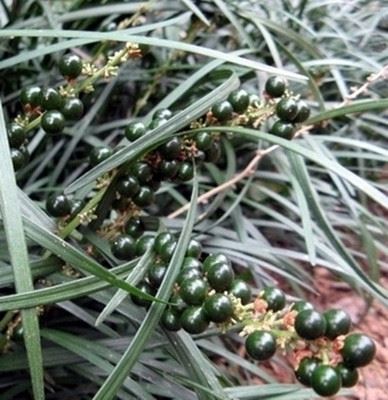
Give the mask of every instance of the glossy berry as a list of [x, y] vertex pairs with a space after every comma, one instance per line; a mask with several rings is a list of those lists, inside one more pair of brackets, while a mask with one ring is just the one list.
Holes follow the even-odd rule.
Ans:
[[144, 230], [144, 228], [140, 218], [136, 217], [131, 217], [127, 222], [125, 226], [125, 230], [126, 234], [132, 236], [133, 238], [137, 238], [141, 236]]
[[198, 268], [189, 267], [187, 268], [182, 269], [178, 275], [177, 280], [176, 280], [178, 284], [180, 284], [186, 280], [194, 278], [201, 279], [203, 278], [203, 276], [201, 272]]
[[173, 114], [171, 110], [167, 109], [161, 109], [154, 112], [153, 119], [163, 119], [167, 120], [171, 118]]
[[53, 88], [50, 87], [43, 90], [42, 93], [41, 106], [46, 110], [60, 110], [64, 103], [64, 99], [63, 97], [58, 91]]
[[346, 335], [350, 331], [351, 325], [351, 320], [349, 315], [345, 311], [336, 309], [327, 310], [323, 315], [326, 321], [326, 329], [325, 336], [331, 340], [335, 339], [336, 337], [342, 335]]
[[22, 147], [18, 149], [11, 148], [11, 158], [13, 165], [14, 170], [17, 171], [22, 168], [27, 164], [29, 158], [29, 154], [27, 149], [23, 147]]
[[298, 335], [302, 338], [308, 340], [312, 340], [317, 339], [321, 337], [325, 334], [326, 326], [326, 321], [324, 317], [318, 312], [314, 310], [306, 310], [298, 313], [295, 320], [295, 329]]
[[143, 235], [136, 240], [135, 247], [135, 252], [137, 256], [141, 256], [147, 252], [148, 250], [153, 248], [154, 243], [154, 239], [152, 236], [148, 235]]
[[173, 137], [160, 147], [159, 150], [165, 160], [173, 160], [178, 158], [180, 154], [181, 150], [181, 139], [178, 137]]
[[312, 310], [314, 309], [313, 305], [309, 302], [302, 300], [298, 301], [296, 301], [292, 306], [292, 310], [294, 310], [298, 312], [298, 313], [305, 310]]
[[189, 305], [201, 305], [204, 301], [207, 295], [208, 290], [208, 286], [204, 279], [197, 278], [191, 278], [183, 281], [180, 286], [180, 292], [179, 290], [180, 295], [185, 302]]
[[222, 323], [228, 321], [232, 317], [233, 313], [233, 306], [232, 302], [229, 297], [223, 294], [217, 293], [208, 297], [204, 303], [203, 307], [205, 311], [207, 318], [211, 321], [217, 323]]
[[314, 358], [306, 357], [301, 360], [301, 361], [296, 371], [295, 370], [295, 375], [299, 382], [306, 386], [311, 387], [312, 375], [314, 371], [321, 363], [320, 359]]
[[248, 354], [254, 359], [260, 361], [264, 361], [269, 359], [275, 354], [276, 350], [276, 341], [275, 337], [271, 333], [267, 331], [258, 330], [253, 332], [248, 335], [245, 343], [245, 347]]
[[203, 332], [207, 329], [209, 323], [207, 319], [204, 311], [202, 307], [196, 307], [188, 307], [182, 314], [180, 318], [180, 322], [183, 329], [187, 332], [191, 334], [199, 334]]
[[240, 279], [234, 279], [229, 289], [229, 293], [240, 299], [242, 304], [244, 305], [248, 304], [251, 300], [251, 289], [249, 285], [244, 281]]
[[146, 133], [146, 129], [145, 125], [141, 122], [139, 122], [133, 121], [128, 124], [125, 129], [124, 133], [127, 139], [131, 142], [132, 142], [138, 139]]
[[240, 114], [245, 112], [249, 105], [249, 95], [245, 90], [241, 89], [233, 91], [229, 94], [228, 100], [232, 106], [235, 112]]
[[112, 252], [115, 257], [121, 260], [128, 260], [132, 259], [135, 255], [135, 241], [132, 236], [126, 235], [120, 235], [112, 242], [111, 249]]
[[230, 263], [227, 257], [224, 255], [220, 253], [213, 253], [215, 254], [211, 254], [205, 259], [203, 265], [205, 273], [206, 272], [214, 265], [218, 264], [223, 263], [230, 265]]
[[136, 177], [130, 176], [125, 176], [119, 179], [117, 183], [117, 190], [120, 195], [127, 197], [132, 197], [136, 195], [140, 190], [140, 185]]
[[294, 126], [290, 123], [279, 120], [277, 120], [272, 126], [270, 132], [271, 134], [288, 139], [291, 139], [294, 132]]
[[212, 142], [212, 137], [210, 133], [206, 132], [199, 132], [195, 137], [195, 141], [197, 149], [204, 151], [209, 150], [211, 146]]
[[80, 58], [76, 55], [74, 54], [69, 54], [67, 55], [66, 55], [60, 60], [58, 65], [60, 73], [65, 77], [70, 79], [74, 79], [76, 78], [81, 74], [82, 70], [82, 62]]
[[172, 305], [173, 310], [178, 314], [180, 314], [189, 307], [187, 305], [184, 301], [179, 294], [180, 293], [175, 293], [171, 296], [170, 301], [170, 302]]
[[20, 96], [20, 100], [23, 105], [29, 105], [32, 107], [36, 107], [41, 105], [42, 103], [42, 90], [41, 88], [37, 86], [33, 86], [33, 87], [26, 88], [22, 90]]
[[155, 129], [165, 124], [167, 121], [166, 119], [162, 119], [156, 118], [151, 121], [148, 127], [151, 130]]
[[104, 161], [112, 155], [113, 153], [112, 149], [108, 147], [96, 147], [91, 150], [89, 157], [89, 162], [91, 166], [95, 166]]
[[162, 315], [161, 322], [162, 326], [166, 329], [170, 331], [177, 331], [181, 329], [180, 317], [178, 313], [176, 313], [173, 309], [167, 308]]
[[166, 262], [169, 262], [175, 250], [177, 244], [175, 240], [171, 240], [163, 245], [160, 250], [159, 254], [161, 259]]
[[[136, 295], [131, 293], [130, 297], [134, 304], [135, 304], [141, 307], [146, 307], [150, 305], [150, 301], [146, 299], [140, 297]], [[142, 281], [138, 283], [137, 288], [139, 290], [143, 293], [150, 295], [154, 295], [154, 291], [150, 285], [145, 281]]]
[[203, 267], [201, 262], [196, 258], [192, 257], [185, 257], [183, 261], [182, 268], [182, 269], [187, 268], [195, 268], [201, 271]]
[[49, 214], [54, 217], [63, 217], [69, 215], [71, 212], [72, 204], [68, 197], [63, 194], [54, 194], [49, 196], [46, 202], [46, 209]]
[[44, 113], [41, 120], [41, 125], [44, 131], [50, 134], [56, 134], [62, 132], [64, 128], [65, 124], [65, 119], [62, 113], [56, 110], [51, 110]]
[[16, 123], [11, 123], [8, 128], [7, 133], [9, 145], [16, 148], [21, 146], [23, 144], [27, 137], [27, 135], [23, 127], [22, 127]]
[[194, 175], [194, 169], [191, 163], [185, 162], [183, 162], [179, 167], [177, 177], [182, 181], [188, 181], [192, 179]]
[[142, 186], [137, 194], [133, 199], [134, 202], [137, 206], [142, 207], [148, 206], [152, 204], [155, 200], [155, 196], [153, 191], [150, 187], [146, 186]]
[[265, 86], [265, 90], [268, 95], [275, 98], [280, 97], [284, 94], [287, 86], [287, 82], [282, 78], [277, 76], [273, 76], [267, 79]]
[[228, 101], [222, 101], [213, 105], [212, 109], [211, 110], [213, 115], [218, 121], [223, 122], [224, 122], [232, 118], [233, 114], [233, 108], [230, 102]]
[[160, 285], [161, 284], [167, 270], [167, 266], [164, 264], [152, 264], [148, 271], [148, 279], [151, 286], [157, 289]]
[[329, 397], [334, 395], [340, 390], [341, 386], [341, 377], [333, 367], [326, 365], [320, 365], [315, 368], [312, 374], [311, 385], [314, 391], [321, 396], [325, 397]]
[[138, 162], [131, 167], [131, 171], [133, 174], [138, 180], [140, 184], [145, 184], [149, 183], [152, 179], [152, 170], [150, 166], [146, 163], [142, 162]]
[[216, 163], [220, 160], [222, 152], [220, 143], [221, 142], [213, 140], [210, 147], [206, 152], [205, 150], [206, 159], [204, 159], [208, 162], [212, 163]]
[[168, 232], [161, 232], [156, 236], [154, 244], [154, 251], [158, 254], [160, 255], [163, 247], [165, 244], [174, 240], [174, 238], [172, 234]]
[[349, 368], [342, 364], [340, 364], [336, 366], [336, 370], [338, 374], [339, 374], [341, 378], [342, 386], [347, 388], [355, 386], [358, 382], [359, 376], [357, 369]]
[[180, 163], [176, 160], [172, 160], [170, 161], [166, 160], [162, 160], [159, 165], [159, 171], [162, 179], [170, 179], [174, 178], [177, 174], [179, 170], [180, 166]]
[[268, 309], [276, 312], [277, 311], [282, 310], [285, 306], [286, 301], [285, 296], [283, 291], [275, 287], [267, 287], [261, 292], [260, 297], [265, 300], [268, 306]]
[[310, 114], [310, 110], [308, 106], [303, 100], [299, 100], [297, 103], [297, 113], [294, 119], [293, 120], [294, 123], [298, 123], [306, 121], [309, 118]]
[[229, 264], [222, 263], [211, 266], [207, 272], [207, 278], [209, 283], [212, 288], [218, 292], [222, 292], [229, 289], [234, 279], [234, 272], [232, 268]]
[[71, 213], [70, 211], [71, 218], [73, 218], [79, 214], [81, 212], [85, 205], [85, 201], [78, 199], [73, 199], [71, 202]]
[[82, 101], [78, 98], [74, 97], [70, 97], [65, 99], [65, 101], [61, 109], [61, 111], [65, 117], [66, 119], [74, 121], [78, 120], [83, 116], [84, 110], [84, 105]]
[[277, 103], [276, 108], [276, 113], [279, 118], [283, 121], [288, 122], [292, 122], [296, 116], [298, 111], [297, 104], [297, 102], [292, 98], [284, 98]]
[[202, 250], [202, 246], [201, 245], [197, 240], [191, 239], [186, 250], [186, 256], [195, 258], [199, 258], [201, 254]]
[[358, 333], [354, 333], [346, 337], [343, 347], [341, 351], [342, 356], [344, 365], [351, 368], [355, 368], [362, 367], [370, 363], [373, 359], [375, 355], [376, 351], [376, 346], [372, 339], [371, 339], [366, 335]]

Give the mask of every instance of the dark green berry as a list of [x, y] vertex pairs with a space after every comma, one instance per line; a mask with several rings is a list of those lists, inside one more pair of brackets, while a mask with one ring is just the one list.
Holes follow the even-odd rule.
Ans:
[[175, 250], [177, 244], [175, 240], [173, 240], [164, 244], [161, 248], [159, 254], [161, 259], [166, 262], [169, 262]]
[[203, 267], [201, 262], [196, 258], [192, 257], [185, 257], [183, 261], [182, 268], [182, 269], [187, 268], [195, 268], [201, 271]]
[[74, 121], [78, 120], [83, 116], [84, 110], [84, 105], [82, 101], [78, 98], [74, 97], [70, 97], [65, 99], [65, 101], [61, 109], [61, 111], [65, 117], [66, 119]]
[[189, 279], [185, 279], [181, 284], [179, 293], [183, 300], [189, 305], [201, 305], [204, 301], [207, 295], [208, 291], [208, 286], [204, 279], [198, 278], [191, 278]]
[[134, 202], [137, 206], [142, 207], [148, 206], [152, 204], [153, 203], [155, 199], [155, 195], [153, 191], [150, 187], [144, 186], [142, 186], [137, 194], [133, 199]]
[[294, 310], [298, 312], [298, 313], [305, 310], [312, 310], [314, 309], [313, 305], [309, 302], [302, 300], [298, 301], [296, 301], [292, 306], [292, 310]]
[[283, 121], [288, 122], [292, 122], [296, 116], [298, 111], [297, 102], [292, 98], [284, 98], [279, 101], [276, 106], [276, 113], [279, 118]]
[[174, 238], [172, 234], [168, 232], [163, 232], [161, 233], [160, 233], [156, 236], [154, 244], [154, 251], [158, 254], [160, 255], [163, 247], [165, 244], [174, 240]]
[[117, 185], [117, 190], [120, 195], [128, 197], [132, 197], [136, 195], [140, 190], [140, 185], [138, 181], [135, 177], [129, 175], [123, 177], [118, 180]]
[[141, 236], [144, 230], [144, 227], [139, 217], [131, 217], [127, 222], [125, 226], [125, 229], [126, 233], [134, 238], [137, 238]]
[[213, 105], [213, 106], [211, 110], [213, 115], [218, 121], [223, 122], [224, 122], [231, 119], [233, 115], [233, 108], [230, 102], [228, 101], [222, 101]]
[[312, 340], [317, 339], [321, 337], [325, 334], [326, 326], [326, 321], [324, 317], [318, 312], [314, 310], [305, 310], [298, 313], [295, 320], [295, 329], [298, 335], [302, 338], [308, 340]]
[[[140, 297], [136, 295], [131, 293], [130, 297], [134, 304], [135, 304], [141, 307], [146, 307], [150, 305], [150, 301], [146, 299]], [[152, 287], [145, 281], [141, 281], [137, 286], [137, 290], [138, 289], [145, 294], [152, 295], [154, 295], [154, 291]]]
[[135, 248], [135, 252], [137, 256], [141, 256], [147, 252], [148, 250], [153, 248], [154, 243], [154, 239], [152, 236], [148, 235], [143, 235], [136, 240]]
[[284, 78], [276, 76], [273, 76], [267, 79], [265, 86], [265, 90], [268, 95], [275, 98], [280, 97], [284, 94], [287, 86], [287, 83]]
[[185, 162], [183, 162], [179, 167], [177, 177], [182, 181], [188, 181], [192, 179], [194, 175], [194, 169], [191, 163]]
[[199, 258], [202, 252], [202, 247], [200, 243], [197, 240], [191, 239], [186, 250], [186, 256], [195, 258]]
[[346, 337], [343, 347], [341, 351], [342, 356], [344, 365], [351, 368], [355, 368], [362, 367], [370, 363], [373, 359], [375, 355], [376, 351], [376, 346], [372, 339], [371, 339], [366, 335], [358, 333], [354, 333]]
[[171, 331], [177, 331], [181, 329], [180, 317], [178, 313], [176, 313], [173, 309], [167, 308], [162, 315], [161, 322], [163, 327], [168, 330]]
[[214, 253], [216, 254], [211, 254], [205, 259], [203, 264], [204, 270], [206, 273], [209, 269], [209, 268], [216, 264], [225, 263], [229, 265], [230, 265], [230, 262], [228, 258], [224, 255], [220, 253]]
[[32, 107], [37, 107], [41, 105], [42, 103], [42, 90], [41, 88], [37, 86], [33, 86], [33, 87], [26, 88], [22, 90], [20, 96], [20, 100], [23, 105], [29, 105]]
[[173, 114], [171, 110], [167, 109], [161, 109], [154, 112], [153, 119], [163, 119], [167, 120], [171, 118]]
[[351, 326], [351, 320], [349, 315], [345, 311], [336, 309], [327, 310], [323, 315], [326, 321], [326, 329], [325, 336], [331, 340], [333, 340], [338, 336], [342, 335], [346, 335], [350, 330]]
[[212, 142], [212, 137], [210, 133], [206, 132], [199, 132], [195, 137], [195, 141], [197, 149], [204, 151], [206, 151], [210, 149]]
[[357, 369], [351, 368], [349, 368], [342, 364], [340, 364], [336, 366], [336, 370], [338, 374], [339, 374], [341, 378], [342, 386], [347, 388], [355, 386], [358, 382], [359, 376]]
[[80, 199], [73, 199], [71, 202], [71, 213], [70, 211], [71, 218], [73, 218], [79, 214], [81, 212], [85, 205], [85, 201], [84, 201]]
[[89, 157], [89, 162], [91, 166], [95, 166], [104, 161], [112, 155], [113, 153], [112, 149], [108, 147], [96, 147], [91, 150]]
[[159, 288], [160, 284], [161, 284], [167, 270], [167, 266], [164, 264], [154, 264], [149, 268], [148, 273], [148, 279], [151, 286], [155, 288]]
[[297, 113], [294, 119], [293, 120], [294, 123], [300, 123], [305, 121], [309, 118], [310, 114], [310, 110], [308, 106], [303, 100], [299, 100], [297, 103]]
[[41, 106], [46, 110], [60, 110], [64, 103], [64, 99], [62, 95], [56, 90], [54, 88], [48, 87], [50, 88], [47, 88], [42, 91], [42, 95]]
[[187, 268], [182, 269], [178, 275], [177, 279], [177, 283], [180, 284], [186, 280], [194, 278], [201, 279], [203, 278], [203, 276], [201, 272], [198, 268], [189, 267]]
[[230, 298], [223, 294], [217, 293], [211, 296], [210, 296], [205, 300], [203, 308], [204, 308], [207, 318], [211, 321], [217, 323], [222, 323], [228, 321], [232, 317], [233, 313], [233, 304]]
[[325, 397], [329, 397], [334, 395], [340, 390], [341, 386], [341, 378], [340, 376], [333, 367], [326, 365], [320, 365], [315, 368], [312, 374], [311, 385], [314, 391], [319, 395]]
[[151, 121], [148, 127], [151, 130], [155, 129], [165, 124], [167, 121], [166, 119], [162, 119], [156, 118]]
[[181, 139], [178, 137], [173, 137], [160, 147], [159, 150], [165, 160], [173, 160], [178, 158], [180, 154], [181, 150]]
[[10, 146], [16, 148], [20, 147], [24, 142], [26, 140], [27, 136], [25, 129], [16, 123], [11, 123], [8, 128], [7, 132], [8, 140]]
[[209, 149], [205, 151], [206, 158], [205, 161], [208, 162], [213, 163], [217, 163], [221, 158], [222, 152], [221, 147], [221, 143], [218, 141], [213, 140]]
[[180, 163], [176, 160], [172, 160], [170, 161], [166, 160], [162, 160], [159, 165], [159, 171], [162, 179], [170, 179], [174, 178], [177, 174], [179, 170], [180, 166]]
[[63, 217], [69, 215], [71, 212], [72, 204], [68, 197], [63, 194], [54, 194], [49, 196], [46, 202], [46, 209], [49, 214], [54, 217]]
[[294, 132], [294, 128], [293, 124], [279, 120], [277, 120], [272, 126], [270, 132], [271, 134], [288, 139], [291, 139]]
[[245, 347], [248, 354], [254, 359], [260, 361], [264, 361], [269, 359], [275, 354], [276, 350], [276, 340], [272, 333], [266, 331], [258, 330], [253, 332], [248, 335], [245, 343]]
[[131, 142], [132, 142], [138, 139], [146, 133], [146, 129], [145, 125], [141, 122], [138, 122], [134, 121], [129, 123], [125, 129], [125, 135], [127, 139]]
[[11, 148], [10, 153], [11, 151], [11, 158], [13, 165], [14, 170], [17, 171], [24, 167], [27, 163], [28, 161], [28, 157], [26, 160], [26, 153], [21, 149], [19, 149]]
[[207, 274], [207, 278], [209, 283], [212, 288], [218, 292], [222, 292], [229, 289], [234, 279], [234, 272], [232, 268], [229, 264], [224, 263], [220, 263], [212, 266], [208, 269]]
[[314, 358], [306, 357], [301, 360], [301, 361], [296, 371], [295, 372], [296, 377], [300, 383], [301, 382], [304, 386], [311, 387], [312, 379], [312, 375], [314, 371], [321, 363], [320, 359]]
[[261, 292], [260, 297], [265, 300], [268, 306], [268, 309], [276, 312], [284, 308], [285, 307], [286, 299], [283, 291], [275, 287], [267, 287]]
[[133, 174], [138, 180], [140, 184], [145, 184], [149, 183], [152, 179], [152, 170], [150, 166], [146, 163], [142, 162], [138, 162], [131, 167], [131, 171]]
[[135, 255], [135, 241], [133, 237], [128, 235], [120, 235], [112, 242], [111, 249], [112, 252], [115, 257], [121, 260], [128, 260], [132, 259]]
[[209, 323], [207, 319], [204, 311], [202, 307], [188, 307], [182, 314], [180, 318], [180, 322], [183, 329], [187, 332], [191, 334], [199, 334], [203, 332], [207, 329]]
[[234, 111], [237, 113], [241, 114], [245, 112], [249, 105], [249, 95], [245, 90], [241, 89], [233, 91], [229, 94], [228, 100], [232, 106]]
[[44, 131], [50, 134], [55, 134], [60, 133], [63, 131], [65, 124], [65, 119], [63, 115], [60, 111], [55, 110], [51, 110], [44, 113], [41, 120], [41, 125]]
[[60, 60], [58, 65], [60, 73], [65, 77], [70, 79], [74, 79], [76, 78], [81, 74], [82, 70], [82, 63], [81, 58], [74, 54], [69, 54], [67, 55], [66, 55]]
[[170, 301], [170, 302], [175, 313], [180, 314], [188, 307], [187, 305], [178, 293], [175, 293], [171, 296]]
[[248, 304], [251, 300], [251, 295], [252, 297], [250, 286], [244, 281], [240, 279], [234, 279], [232, 283], [229, 290], [229, 293], [240, 299], [242, 304], [244, 305]]

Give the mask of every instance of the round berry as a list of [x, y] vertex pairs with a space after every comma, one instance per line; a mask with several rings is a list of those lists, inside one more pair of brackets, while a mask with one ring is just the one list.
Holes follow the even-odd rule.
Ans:
[[275, 287], [266, 287], [262, 292], [260, 296], [261, 298], [265, 300], [268, 306], [268, 309], [276, 312], [284, 308], [285, 306], [286, 301], [285, 296], [283, 291]]
[[54, 217], [63, 217], [69, 215], [71, 212], [72, 204], [68, 197], [63, 194], [54, 194], [49, 196], [46, 202], [46, 209], [49, 214]]
[[284, 94], [287, 86], [287, 83], [285, 79], [281, 77], [275, 76], [269, 77], [265, 84], [265, 90], [268, 95], [275, 98], [280, 97]]
[[167, 309], [166, 309], [162, 315], [161, 322], [163, 327], [168, 330], [171, 331], [177, 331], [181, 329], [180, 317], [178, 313], [177, 313], [173, 310], [169, 308]]
[[321, 337], [325, 334], [326, 326], [326, 322], [324, 317], [318, 312], [314, 310], [305, 310], [298, 313], [295, 320], [295, 329], [298, 335], [302, 338], [308, 340], [312, 340], [317, 339]]
[[16, 123], [11, 123], [8, 128], [7, 133], [9, 145], [16, 148], [21, 146], [23, 144], [27, 137], [27, 135], [23, 127], [22, 127]]
[[163, 119], [167, 120], [171, 118], [173, 114], [171, 110], [167, 109], [161, 109], [154, 112], [153, 119]]
[[65, 119], [62, 113], [56, 110], [51, 110], [44, 113], [41, 120], [41, 125], [44, 131], [50, 134], [54, 134], [62, 132], [64, 128], [65, 124]]
[[174, 240], [174, 238], [172, 234], [168, 232], [163, 232], [161, 233], [160, 233], [156, 236], [154, 244], [154, 251], [158, 254], [160, 255], [163, 247], [165, 244]]
[[373, 359], [375, 355], [376, 351], [376, 346], [372, 339], [371, 339], [366, 335], [358, 333], [354, 333], [346, 337], [341, 353], [343, 358], [344, 365], [351, 368], [355, 368], [362, 367], [370, 363]]
[[179, 167], [177, 177], [182, 181], [188, 181], [192, 179], [194, 175], [194, 169], [191, 163], [185, 162], [183, 162]]
[[232, 268], [229, 264], [223, 263], [222, 263], [211, 266], [207, 272], [207, 278], [209, 283], [212, 288], [218, 292], [222, 292], [229, 289], [234, 279], [234, 272]]
[[166, 119], [162, 119], [156, 118], [151, 121], [148, 127], [151, 130], [155, 129], [165, 124], [167, 121]]
[[187, 267], [189, 268], [186, 268], [182, 269], [178, 275], [177, 279], [177, 283], [180, 284], [186, 280], [194, 278], [201, 279], [203, 278], [203, 276], [200, 270], [197, 268]]
[[204, 301], [207, 295], [208, 291], [208, 286], [206, 282], [202, 279], [198, 278], [191, 278], [183, 281], [180, 286], [180, 292], [179, 290], [180, 295], [185, 302], [189, 305], [201, 305]]
[[144, 227], [139, 217], [131, 217], [127, 222], [125, 226], [125, 230], [126, 234], [132, 236], [133, 238], [137, 238], [141, 236], [144, 230]]
[[112, 252], [115, 257], [121, 260], [128, 260], [132, 259], [135, 255], [135, 241], [132, 236], [126, 235], [120, 235], [112, 242], [111, 249]]
[[272, 333], [265, 331], [260, 330], [252, 332], [248, 335], [245, 343], [245, 347], [248, 354], [254, 359], [260, 361], [264, 361], [269, 359], [275, 354], [276, 350], [276, 340]]
[[154, 264], [149, 268], [148, 273], [148, 279], [151, 286], [157, 289], [160, 285], [161, 284], [167, 270], [167, 266], [163, 264]]
[[220, 253], [214, 253], [216, 254], [211, 254], [205, 259], [203, 265], [205, 273], [206, 272], [214, 265], [218, 264], [223, 263], [230, 265], [230, 262], [228, 258], [224, 255]]
[[144, 186], [142, 186], [137, 194], [133, 199], [134, 203], [139, 207], [143, 207], [151, 205], [154, 201], [155, 200], [155, 196], [153, 191], [150, 187]]
[[233, 114], [233, 108], [230, 102], [228, 101], [222, 101], [213, 105], [212, 109], [211, 110], [213, 115], [218, 121], [223, 122], [224, 122], [232, 118]]
[[180, 322], [183, 329], [187, 332], [191, 334], [199, 334], [203, 332], [207, 329], [209, 322], [207, 321], [205, 313], [202, 307], [188, 307], [182, 314], [180, 318]]
[[26, 165], [27, 161], [27, 160], [24, 153], [21, 149], [17, 149], [13, 148], [9, 151], [11, 151], [11, 157], [13, 165], [14, 170], [17, 171], [24, 167]]
[[159, 150], [165, 160], [173, 160], [178, 158], [180, 154], [181, 150], [181, 139], [178, 137], [173, 137], [160, 147]]
[[326, 365], [320, 365], [315, 368], [312, 374], [311, 381], [311, 385], [314, 391], [319, 395], [325, 397], [329, 397], [334, 395], [340, 390], [341, 386], [341, 378], [340, 376], [333, 367]]
[[241, 114], [245, 112], [249, 105], [249, 95], [245, 90], [241, 89], [233, 91], [229, 94], [228, 100], [232, 106], [234, 111], [237, 113]]
[[187, 305], [178, 293], [174, 293], [171, 297], [170, 299], [170, 303], [172, 304], [173, 309], [177, 314], [181, 314], [188, 306]]
[[131, 171], [133, 174], [138, 180], [140, 184], [145, 184], [149, 183], [152, 179], [152, 170], [150, 166], [146, 163], [142, 162], [137, 162], [139, 163], [135, 163], [131, 168]]
[[50, 87], [51, 88], [47, 88], [42, 91], [42, 95], [41, 106], [46, 110], [56, 110], [61, 109], [64, 103], [64, 99], [62, 95], [56, 90], [55, 89]]
[[159, 165], [159, 171], [162, 179], [170, 179], [174, 178], [177, 174], [179, 170], [180, 166], [180, 163], [176, 160], [169, 160], [171, 161], [166, 160], [162, 160]]
[[131, 142], [132, 142], [138, 139], [146, 133], [146, 129], [145, 125], [141, 122], [134, 121], [129, 123], [126, 127], [124, 132], [127, 139]]
[[120, 195], [128, 197], [132, 197], [136, 195], [140, 190], [140, 185], [138, 181], [135, 177], [129, 175], [123, 177], [118, 180], [117, 185], [117, 190]]
[[249, 303], [251, 299], [251, 289], [249, 285], [244, 281], [240, 279], [234, 279], [232, 283], [229, 290], [229, 293], [240, 299], [242, 304], [244, 305]]
[[154, 243], [154, 239], [152, 236], [148, 235], [143, 235], [136, 240], [135, 248], [135, 252], [137, 256], [141, 256], [147, 252], [148, 250], [153, 248]]
[[331, 340], [335, 339], [336, 337], [342, 335], [346, 335], [350, 331], [351, 325], [351, 320], [349, 315], [345, 311], [336, 309], [327, 310], [323, 315], [326, 321], [326, 329], [325, 336]]
[[79, 214], [81, 212], [85, 205], [85, 201], [84, 201], [80, 199], [73, 199], [71, 202], [71, 213], [70, 211], [71, 218], [73, 218]]
[[303, 100], [299, 100], [297, 103], [297, 113], [294, 119], [293, 120], [294, 123], [300, 123], [305, 121], [309, 118], [310, 114], [310, 110], [308, 106]]
[[206, 151], [210, 149], [212, 142], [212, 137], [210, 133], [206, 132], [199, 132], [195, 137], [195, 141], [197, 149], [204, 151]]
[[78, 98], [74, 97], [70, 97], [65, 99], [65, 101], [61, 109], [61, 111], [65, 117], [66, 119], [74, 121], [79, 120], [82, 116], [84, 112], [84, 105], [82, 101]]
[[201, 271], [203, 267], [201, 262], [196, 258], [192, 257], [185, 257], [183, 261], [182, 268], [182, 269], [187, 268], [195, 268]]
[[220, 160], [222, 152], [221, 147], [221, 145], [219, 141], [212, 141], [211, 145], [209, 149], [205, 151], [206, 159], [204, 159], [208, 162], [212, 163], [216, 163]]
[[202, 250], [202, 246], [201, 245], [197, 240], [191, 239], [186, 250], [186, 256], [195, 258], [199, 258], [201, 254]]
[[[141, 307], [146, 307], [150, 305], [150, 301], [146, 299], [140, 297], [132, 293], [131, 293], [130, 297], [134, 304], [135, 304]], [[154, 291], [152, 287], [145, 281], [141, 281], [137, 286], [137, 290], [138, 289], [142, 292], [149, 295], [154, 295]]]
[[177, 242], [176, 243], [175, 239], [164, 244], [161, 248], [159, 254], [161, 259], [166, 262], [169, 262], [175, 250]]
[[301, 360], [301, 361], [296, 371], [295, 370], [295, 375], [299, 382], [306, 386], [311, 387], [312, 375], [314, 371], [321, 363], [320, 359], [314, 358], [306, 357]]
[[29, 105], [32, 107], [36, 107], [41, 105], [42, 103], [42, 90], [41, 88], [37, 86], [33, 86], [33, 87], [26, 88], [22, 90], [20, 96], [20, 100], [23, 105]]
[[338, 374], [339, 374], [341, 378], [342, 386], [347, 388], [355, 386], [358, 382], [359, 376], [357, 369], [351, 368], [349, 368], [342, 364], [340, 364], [336, 366], [336, 370]]
[[233, 305], [231, 299], [227, 296], [223, 294], [217, 293], [207, 298], [205, 302], [203, 307], [205, 311], [207, 318], [211, 321], [217, 323], [221, 323], [225, 322], [231, 318], [233, 314]]
[[74, 54], [69, 54], [67, 55], [66, 55], [60, 60], [58, 65], [60, 73], [65, 77], [71, 79], [77, 78], [81, 73], [82, 71], [82, 63], [81, 58]]
[[292, 98], [284, 98], [279, 101], [276, 106], [276, 113], [279, 118], [283, 121], [288, 122], [292, 122], [296, 116], [298, 111], [297, 104], [297, 102]]
[[112, 149], [108, 147], [96, 147], [91, 150], [89, 157], [89, 162], [91, 166], [95, 166], [104, 161], [112, 155], [113, 153]]
[[293, 124], [279, 120], [277, 120], [272, 126], [270, 132], [271, 134], [288, 139], [291, 139], [294, 132], [294, 128]]
[[298, 301], [296, 301], [292, 306], [292, 310], [294, 310], [298, 312], [298, 313], [305, 310], [312, 310], [314, 309], [313, 305], [309, 302], [302, 300]]

